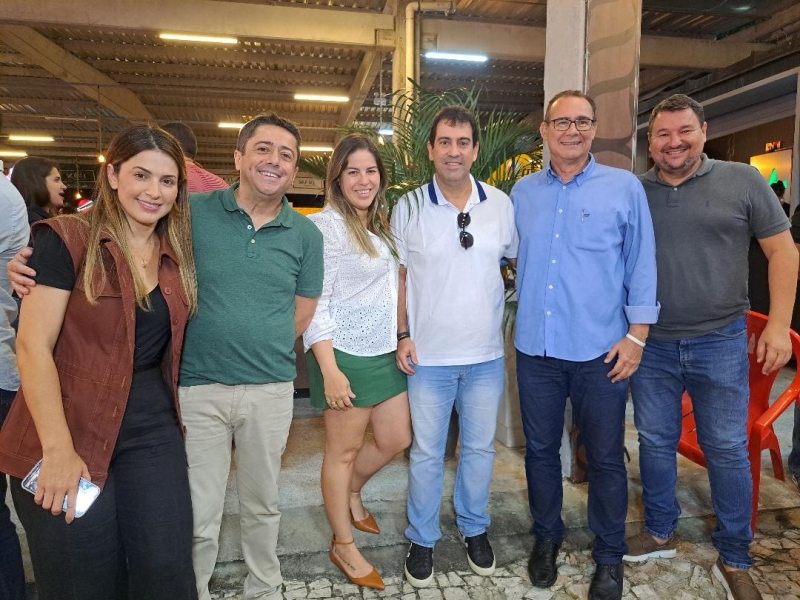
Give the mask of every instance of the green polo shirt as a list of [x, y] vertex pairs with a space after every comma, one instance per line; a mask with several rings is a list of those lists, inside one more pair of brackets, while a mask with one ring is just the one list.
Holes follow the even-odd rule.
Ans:
[[191, 195], [193, 246], [196, 263], [198, 290], [198, 313], [187, 326], [180, 372], [180, 386], [191, 386], [218, 383], [227, 385], [258, 384], [292, 381], [296, 378], [294, 346], [295, 336], [295, 296], [315, 298], [321, 295], [323, 278], [323, 243], [321, 234], [312, 222], [292, 209], [285, 197], [278, 218], [255, 230], [250, 217], [236, 204], [234, 192], [239, 186], [238, 182], [225, 190]]

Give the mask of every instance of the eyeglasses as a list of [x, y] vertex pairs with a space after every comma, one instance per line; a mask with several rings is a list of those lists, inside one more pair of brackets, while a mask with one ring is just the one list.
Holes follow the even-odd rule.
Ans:
[[459, 238], [460, 245], [466, 250], [473, 246], [474, 242], [474, 238], [472, 234], [466, 231], [465, 228], [470, 225], [471, 221], [470, 213], [458, 213], [457, 220], [457, 224], [460, 229]]
[[581, 118], [573, 120], [566, 118], [557, 118], [546, 122], [552, 125], [556, 131], [567, 131], [573, 123], [577, 131], [588, 131], [596, 121], [595, 119]]

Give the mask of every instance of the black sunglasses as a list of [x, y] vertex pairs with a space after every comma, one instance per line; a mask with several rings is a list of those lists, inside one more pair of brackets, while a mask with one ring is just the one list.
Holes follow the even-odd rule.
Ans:
[[474, 242], [474, 238], [472, 234], [464, 230], [471, 222], [471, 218], [469, 213], [462, 213], [464, 212], [458, 214], [457, 219], [457, 224], [460, 229], [459, 238], [460, 245], [466, 250], [473, 246]]

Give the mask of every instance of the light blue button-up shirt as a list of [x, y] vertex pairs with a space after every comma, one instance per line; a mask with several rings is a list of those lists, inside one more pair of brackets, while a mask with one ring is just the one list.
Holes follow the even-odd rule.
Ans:
[[647, 201], [642, 185], [634, 175], [626, 171], [597, 164], [591, 154], [588, 166], [568, 183], [563, 183], [550, 168], [523, 178], [514, 187], [511, 194], [520, 241], [517, 272], [518, 306], [515, 345], [518, 350], [532, 356], [546, 356], [573, 361], [593, 360], [608, 352], [627, 333], [629, 324], [651, 324], [657, 322], [659, 307], [656, 298], [655, 238]]
[[7, 276], [6, 265], [16, 253], [27, 245], [30, 234], [25, 203], [21, 195], [10, 181], [5, 177], [0, 168], [0, 231], [0, 389], [15, 391], [19, 388], [19, 378], [15, 357], [15, 334], [11, 325], [17, 316], [17, 304], [11, 296], [11, 286]]

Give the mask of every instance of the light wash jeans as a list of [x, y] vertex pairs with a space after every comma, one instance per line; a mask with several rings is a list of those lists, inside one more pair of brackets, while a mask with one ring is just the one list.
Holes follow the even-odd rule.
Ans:
[[444, 455], [450, 416], [454, 404], [459, 415], [460, 435], [460, 449], [453, 496], [457, 526], [462, 535], [470, 537], [484, 533], [490, 524], [487, 508], [495, 454], [494, 442], [497, 414], [504, 387], [504, 358], [471, 365], [453, 366], [415, 366], [415, 374], [407, 379], [413, 431], [413, 442], [411, 448], [407, 511], [409, 522], [405, 535], [412, 543], [431, 548], [441, 537], [439, 515], [443, 489]]
[[748, 569], [753, 564], [748, 552], [751, 540], [752, 481], [748, 456], [746, 431], [749, 397], [747, 337], [744, 317], [711, 333], [697, 338], [673, 341], [648, 340], [639, 369], [632, 378], [632, 387], [636, 426], [639, 434], [640, 463], [645, 511], [645, 531], [659, 538], [670, 538], [677, 527], [680, 508], [676, 498], [677, 468], [676, 450], [681, 433], [682, 411], [682, 395], [685, 389], [692, 398], [698, 441], [707, 461], [712, 503], [718, 525], [710, 537], [724, 564], [739, 569]]

